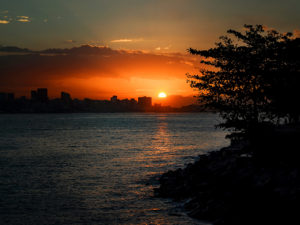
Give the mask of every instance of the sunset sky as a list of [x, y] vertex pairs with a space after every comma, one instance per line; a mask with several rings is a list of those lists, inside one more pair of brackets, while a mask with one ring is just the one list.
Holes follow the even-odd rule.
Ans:
[[[117, 95], [121, 98], [129, 98], [147, 95], [153, 97], [155, 101], [159, 92], [164, 91], [169, 96], [164, 100], [166, 104], [183, 104], [192, 102], [190, 97], [196, 94], [186, 82], [186, 72], [193, 73], [197, 71], [199, 59], [188, 55], [186, 49], [190, 47], [201, 49], [213, 47], [219, 36], [224, 35], [227, 29], [241, 29], [244, 24], [261, 24], [282, 32], [292, 31], [296, 35], [300, 35], [300, 1], [296, 0], [255, 0], [249, 1], [231, 0], [100, 0], [10, 0], [0, 2], [0, 91], [16, 92], [16, 96], [29, 95], [30, 89], [40, 87], [48, 87], [50, 96], [55, 97], [59, 96], [60, 91], [69, 91], [73, 97], [81, 98], [86, 97], [97, 99], [107, 99], [113, 95]], [[12, 45], [18, 48], [5, 48]]]

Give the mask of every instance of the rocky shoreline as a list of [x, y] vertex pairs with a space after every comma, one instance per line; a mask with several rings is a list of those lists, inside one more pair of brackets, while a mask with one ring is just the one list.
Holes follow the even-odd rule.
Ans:
[[190, 216], [202, 220], [211, 222], [215, 225], [221, 225], [228, 224], [232, 225], [275, 224], [300, 224], [300, 219], [298, 216], [298, 206], [300, 198], [300, 166], [296, 163], [289, 163], [281, 161], [271, 162], [255, 158], [251, 152], [252, 146], [247, 142], [239, 142], [220, 150], [201, 155], [195, 163], [187, 165], [186, 168], [168, 172], [162, 175], [159, 180], [161, 186], [154, 190], [157, 197], [171, 198], [176, 201], [181, 200], [185, 201], [184, 206]]

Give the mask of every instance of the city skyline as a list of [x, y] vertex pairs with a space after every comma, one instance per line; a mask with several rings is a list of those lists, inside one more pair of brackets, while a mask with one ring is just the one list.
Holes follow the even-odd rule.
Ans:
[[[166, 105], [164, 101], [159, 102], [153, 102], [152, 97], [146, 96], [137, 97], [137, 99], [133, 98], [120, 99], [115, 95], [108, 99], [103, 100], [86, 98], [82, 99], [72, 98], [70, 93], [61, 90], [60, 97], [53, 98], [49, 98], [47, 88], [39, 88], [30, 90], [30, 96], [29, 98], [25, 96], [15, 97], [14, 93], [0, 92], [0, 113], [70, 113], [93, 112], [99, 113], [116, 112], [198, 112], [206, 110], [199, 104], [179, 105], [176, 107], [170, 105]], [[159, 93], [159, 98], [165, 99], [167, 97], [164, 92]]]
[[[65, 91], [60, 91], [60, 95], [55, 95], [49, 96], [48, 88], [39, 87], [39, 88], [29, 90], [27, 94], [28, 95], [16, 96], [14, 92], [0, 92], [0, 101], [27, 100], [45, 102], [49, 100], [63, 99], [76, 100], [81, 100], [104, 101], [108, 101], [116, 103], [116, 102], [132, 100], [137, 101], [135, 102], [143, 101], [143, 98], [149, 98], [152, 106], [157, 105], [175, 107], [180, 107], [194, 104], [198, 104], [194, 96], [191, 101], [191, 99], [183, 101], [180, 103], [177, 102], [177, 105], [167, 104], [170, 102], [166, 99], [177, 97], [176, 101], [182, 96], [168, 96], [163, 92], [158, 93], [157, 98], [150, 96], [143, 95], [136, 98], [132, 97], [122, 98], [118, 98], [118, 96], [114, 95], [106, 99], [100, 99], [84, 97], [82, 98], [72, 98], [72, 94]], [[158, 99], [161, 101], [152, 101], [152, 99]]]

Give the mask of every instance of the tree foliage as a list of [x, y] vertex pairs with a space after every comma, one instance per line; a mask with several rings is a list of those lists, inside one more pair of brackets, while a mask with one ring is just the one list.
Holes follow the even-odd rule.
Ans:
[[188, 51], [192, 54], [202, 56], [201, 64], [205, 66], [200, 70], [200, 74], [187, 74], [191, 87], [199, 89], [199, 99], [206, 107], [213, 108], [219, 111], [225, 122], [219, 125], [224, 128], [232, 128], [237, 131], [244, 133], [250, 130], [251, 127], [264, 123], [277, 124], [281, 121], [288, 123], [295, 123], [299, 122], [299, 105], [300, 65], [299, 55], [300, 43], [300, 39], [293, 37], [292, 33], [288, 33], [282, 34], [274, 30], [267, 30], [261, 25], [244, 25], [244, 30], [240, 32], [232, 29], [227, 31], [228, 35], [220, 37], [220, 42], [216, 43], [215, 47], [208, 50], [198, 50], [190, 48]]

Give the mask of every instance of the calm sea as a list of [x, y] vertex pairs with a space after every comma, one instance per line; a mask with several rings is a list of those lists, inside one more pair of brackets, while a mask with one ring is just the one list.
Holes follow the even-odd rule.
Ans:
[[180, 203], [175, 203], [170, 200], [153, 197], [153, 189], [157, 184], [157, 176], [168, 170], [177, 168], [194, 161], [198, 155], [228, 145], [224, 131], [215, 129], [214, 126], [219, 120], [217, 115], [209, 113], [177, 114], [138, 114], [128, 113], [116, 114], [54, 114], [0, 115], [0, 224], [154, 224], [203, 224], [198, 221], [191, 219], [181, 210]]

